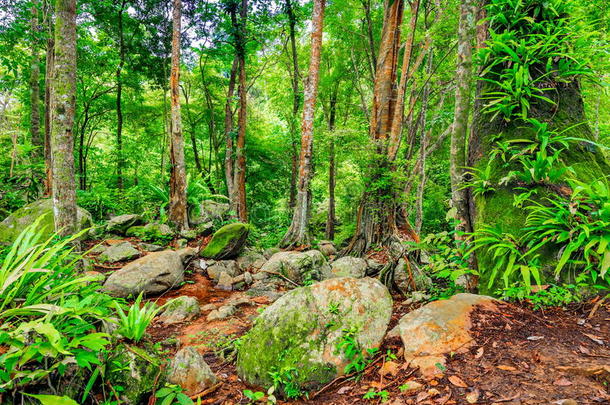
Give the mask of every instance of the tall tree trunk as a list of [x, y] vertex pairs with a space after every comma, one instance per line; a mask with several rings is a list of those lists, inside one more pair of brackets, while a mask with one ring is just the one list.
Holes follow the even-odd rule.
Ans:
[[450, 175], [452, 195], [451, 201], [456, 213], [457, 227], [456, 237], [463, 238], [463, 232], [472, 232], [472, 225], [469, 212], [468, 191], [463, 186], [465, 167], [467, 166], [468, 124], [471, 101], [472, 73], [472, 50], [475, 33], [475, 7], [474, 0], [462, 0], [460, 7], [460, 16], [458, 32], [458, 51], [457, 60], [455, 106], [453, 128], [450, 149]]
[[298, 57], [296, 45], [296, 17], [293, 10], [291, 0], [286, 0], [286, 11], [288, 16], [289, 26], [289, 33], [291, 48], [292, 69], [291, 82], [293, 94], [293, 103], [292, 114], [290, 123], [291, 141], [291, 172], [290, 189], [289, 206], [292, 210], [296, 203], [298, 168], [297, 141], [298, 137], [298, 115], [300, 107], [301, 95], [299, 91], [299, 75]]
[[117, 182], [117, 186], [120, 191], [122, 191], [124, 187], [123, 170], [124, 165], [123, 158], [123, 141], [122, 132], [123, 124], [122, 101], [122, 91], [123, 87], [122, 76], [122, 72], [125, 61], [125, 44], [124, 39], [123, 16], [126, 1], [122, 0], [118, 13], [118, 29], [119, 51], [119, 63], [116, 72], [117, 91], [116, 98], [117, 130], [116, 134]]
[[291, 224], [286, 234], [281, 242], [281, 246], [286, 247], [310, 244], [308, 231], [311, 200], [310, 184], [312, 173], [313, 128], [319, 79], [319, 69], [321, 54], [325, 0], [315, 0], [312, 18], [311, 51], [308, 80], [305, 86], [304, 94], [303, 115], [301, 133], [301, 147], [299, 167], [299, 177], [296, 203]]
[[[420, 234], [421, 233], [423, 224], [423, 208], [424, 192], [427, 179], [426, 176], [426, 158], [428, 146], [428, 132], [426, 128], [427, 122], [427, 117], [430, 88], [429, 82], [427, 81], [424, 86], [422, 98], [422, 109], [420, 125], [421, 131], [420, 152], [420, 156], [419, 160], [421, 164], [419, 172], [420, 182], [418, 186], [416, 203], [415, 233]], [[433, 58], [434, 54], [431, 49], [428, 53], [428, 63], [426, 69], [426, 76], [430, 76], [433, 66]]]
[[169, 221], [180, 231], [188, 228], [187, 198], [186, 191], [186, 178], [184, 152], [184, 144], [182, 130], [179, 86], [180, 80], [180, 45], [182, 0], [173, 0], [173, 14], [172, 51], [170, 80], [171, 102], [171, 128], [170, 151], [171, 164], [170, 181], [170, 190]]
[[44, 116], [45, 125], [44, 132], [44, 152], [45, 168], [44, 191], [44, 196], [51, 196], [52, 192], [52, 164], [51, 141], [52, 109], [51, 105], [52, 97], [52, 83], [54, 60], [54, 33], [53, 14], [51, 0], [45, 0], [44, 4], [45, 8], [45, 25], [47, 30], [46, 53], [45, 79], [44, 102], [45, 107]]
[[77, 231], [77, 215], [73, 149], [74, 145], [73, 130], [75, 112], [76, 80], [76, 0], [56, 0], [55, 35], [55, 46], [54, 71], [52, 85], [52, 96], [53, 120], [51, 138], [52, 162], [52, 188], [55, 230], [62, 235], [69, 235]]
[[237, 216], [241, 222], [248, 222], [248, 217], [246, 197], [246, 163], [245, 148], [247, 117], [247, 94], [246, 71], [245, 67], [246, 61], [246, 35], [247, 13], [247, 0], [242, 0], [240, 12], [240, 26], [238, 31], [237, 46], [237, 51], [239, 70], [238, 69], [239, 85], [238, 93], [239, 97], [238, 124], [238, 131], [235, 152], [236, 152], [234, 181], [235, 203]]
[[233, 100], [237, 75], [237, 69], [239, 62], [236, 55], [231, 66], [227, 95], [225, 106], [225, 160], [224, 164], [225, 172], [225, 179], [227, 187], [227, 196], [232, 207], [234, 207], [235, 194], [234, 189], [234, 175], [233, 170], [234, 166], [233, 147]]
[[30, 131], [32, 144], [37, 148], [34, 153], [34, 156], [39, 156], [41, 152], [40, 148], [43, 147], [43, 141], [40, 132], [40, 91], [39, 80], [40, 72], [39, 49], [39, 32], [38, 7], [38, 1], [32, 1], [31, 14], [31, 21], [32, 49], [30, 73], [30, 103], [31, 107], [30, 114]]
[[334, 135], [336, 120], [336, 108], [339, 86], [338, 81], [330, 97], [329, 108], [329, 119], [328, 126], [330, 139], [329, 152], [329, 181], [328, 185], [329, 193], [329, 203], [325, 234], [326, 239], [330, 240], [334, 240], [336, 219], [335, 206], [335, 196], [336, 174], [335, 151], [335, 135]]

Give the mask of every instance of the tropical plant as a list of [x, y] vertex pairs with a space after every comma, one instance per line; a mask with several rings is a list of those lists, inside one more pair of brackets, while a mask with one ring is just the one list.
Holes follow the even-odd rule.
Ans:
[[146, 329], [155, 317], [165, 306], [158, 306], [153, 302], [147, 302], [142, 305], [143, 294], [141, 292], [126, 313], [118, 302], [114, 303], [119, 319], [119, 325], [117, 332], [124, 337], [135, 342], [141, 341], [144, 336]]

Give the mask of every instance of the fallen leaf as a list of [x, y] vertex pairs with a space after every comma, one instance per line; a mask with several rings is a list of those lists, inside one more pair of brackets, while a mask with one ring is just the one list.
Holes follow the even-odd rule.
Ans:
[[603, 345], [604, 343], [602, 339], [601, 338], [594, 335], [589, 334], [585, 333], [582, 334], [584, 335], [596, 343], [600, 345]]
[[526, 340], [535, 341], [536, 341], [544, 339], [544, 336], [530, 336], [526, 338], [528, 339]]
[[482, 357], [484, 353], [484, 347], [480, 347], [477, 351], [477, 352], [475, 356], [476, 359], [478, 359]]
[[451, 375], [453, 376], [449, 376], [448, 379], [454, 386], [464, 388], [468, 388], [468, 385], [459, 377], [455, 375]]
[[439, 395], [440, 395], [440, 391], [439, 390], [435, 388], [432, 388], [428, 390], [428, 394], [432, 397]]
[[562, 377], [552, 383], [555, 385], [560, 386], [568, 386], [572, 385], [572, 382], [568, 380], [564, 377]]
[[421, 402], [429, 398], [429, 393], [425, 391], [423, 391], [419, 393], [416, 398], [416, 402]]
[[579, 350], [581, 353], [589, 355], [590, 354], [590, 350], [583, 346], [579, 346]]
[[391, 361], [386, 361], [383, 365], [379, 370], [379, 374], [383, 376], [391, 375], [391, 376], [395, 377], [397, 374], [399, 370], [399, 364], [395, 362]]
[[350, 386], [343, 386], [345, 387], [341, 387], [337, 392], [338, 394], [342, 395], [351, 390], [352, 390], [352, 387]]
[[477, 403], [480, 394], [478, 389], [476, 389], [466, 395], [466, 399], [469, 404], [473, 404]]
[[438, 381], [433, 379], [434, 380], [431, 380], [427, 383], [432, 386], [437, 386], [439, 384]]
[[498, 365], [497, 368], [501, 370], [508, 371], [516, 371], [518, 370], [514, 367], [506, 365]]

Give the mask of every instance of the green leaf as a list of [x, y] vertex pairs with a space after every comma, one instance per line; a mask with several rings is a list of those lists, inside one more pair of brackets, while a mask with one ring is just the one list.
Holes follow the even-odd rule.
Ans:
[[23, 394], [34, 398], [39, 400], [42, 405], [78, 405], [78, 403], [69, 397], [63, 396], [48, 395], [23, 393]]

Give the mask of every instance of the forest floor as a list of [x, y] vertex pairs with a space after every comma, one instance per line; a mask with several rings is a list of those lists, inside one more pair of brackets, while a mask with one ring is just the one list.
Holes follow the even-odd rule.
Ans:
[[[390, 404], [564, 404], [610, 404], [610, 300], [597, 299], [567, 308], [534, 311], [529, 304], [501, 304], [499, 312], [474, 311], [471, 333], [475, 341], [467, 352], [450, 356], [443, 373], [433, 378], [424, 378], [402, 358], [402, 344], [399, 338], [386, 338], [378, 355], [359, 377], [339, 378], [315, 393], [309, 393], [309, 399], [294, 400], [290, 403], [315, 404], [380, 404], [383, 398], [362, 399], [369, 390], [388, 392], [384, 402]], [[167, 326], [155, 322], [148, 328], [153, 341], [160, 342], [175, 338], [180, 342], [180, 347], [195, 346], [218, 377], [219, 383], [201, 395], [201, 404], [227, 404], [250, 403], [243, 393], [245, 389], [258, 390], [241, 381], [237, 375], [234, 363], [225, 358], [232, 341], [249, 330], [258, 312], [271, 303], [267, 297], [248, 297], [243, 291], [224, 291], [215, 289], [213, 281], [195, 271], [187, 271], [186, 284], [155, 299], [161, 304], [172, 298], [184, 295], [196, 297], [201, 306], [212, 304], [219, 306], [247, 297], [250, 303], [238, 306], [235, 315], [225, 319], [212, 321], [205, 320], [209, 311], [202, 312], [198, 318], [181, 324]], [[394, 295], [394, 308], [389, 330], [395, 326], [404, 314], [423, 304], [405, 304], [404, 297]], [[397, 356], [393, 360], [385, 355], [389, 350]]]

